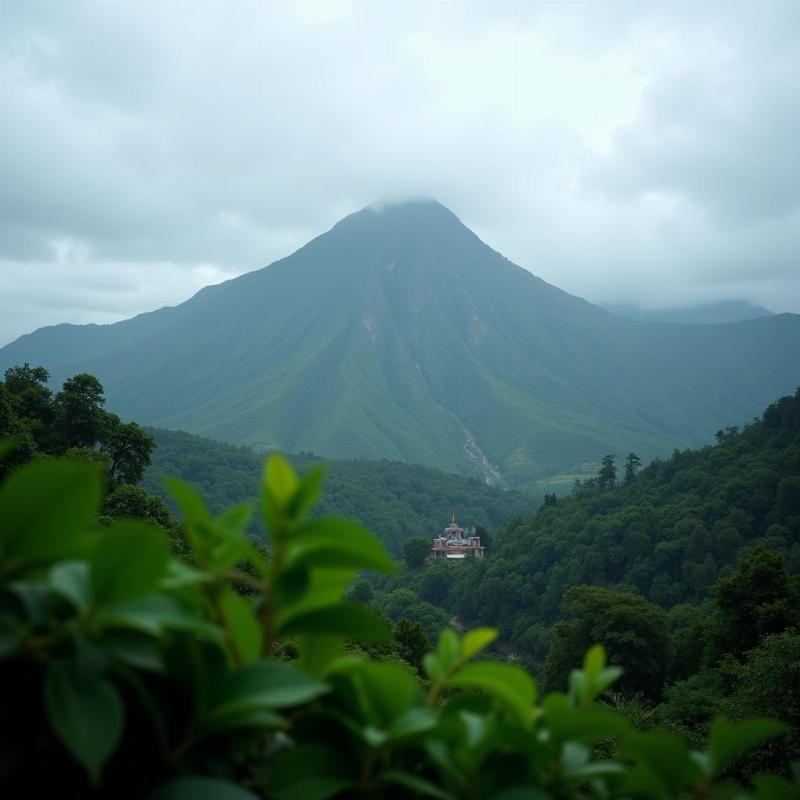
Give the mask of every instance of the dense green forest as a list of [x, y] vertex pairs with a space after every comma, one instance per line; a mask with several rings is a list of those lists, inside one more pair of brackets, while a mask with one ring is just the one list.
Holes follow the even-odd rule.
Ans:
[[[530, 514], [540, 501], [519, 492], [490, 487], [478, 479], [443, 472], [439, 470], [392, 461], [336, 460], [326, 460], [326, 493], [318, 508], [318, 513], [343, 515], [357, 520], [378, 534], [393, 554], [399, 555], [405, 539], [422, 535], [432, 539], [449, 521], [452, 511], [466, 524], [492, 532], [514, 517]], [[232, 446], [185, 433], [160, 429], [147, 429], [157, 444], [150, 467], [145, 472], [142, 486], [153, 494], [168, 498], [163, 479], [165, 475], [175, 475], [200, 487], [213, 511], [256, 497], [264, 457], [247, 448]], [[304, 474], [320, 459], [311, 454], [292, 455], [292, 463]]]
[[545, 649], [539, 644], [540, 632], [558, 618], [564, 595], [572, 587], [584, 584], [637, 592], [664, 609], [703, 602], [717, 578], [731, 573], [742, 556], [758, 543], [783, 556], [790, 573], [800, 570], [800, 393], [772, 404], [761, 417], [740, 430], [733, 428], [718, 432], [716, 444], [699, 450], [675, 452], [670, 460], [656, 461], [633, 475], [600, 489], [597, 480], [576, 485], [572, 498], [548, 498], [535, 515], [513, 520], [497, 534], [491, 558], [465, 565], [463, 569], [447, 570], [438, 563], [409, 577], [411, 588], [466, 620], [498, 625], [509, 642], [531, 657], [541, 657]]

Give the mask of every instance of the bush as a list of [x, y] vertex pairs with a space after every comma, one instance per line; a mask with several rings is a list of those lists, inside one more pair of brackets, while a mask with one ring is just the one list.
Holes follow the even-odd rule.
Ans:
[[[7, 796], [127, 797], [239, 799], [253, 798], [412, 797], [703, 797], [715, 795], [715, 778], [739, 752], [783, 729], [776, 723], [760, 719], [736, 724], [718, 718], [713, 725], [708, 753], [694, 753], [680, 737], [660, 731], [637, 732], [623, 716], [594, 702], [619, 675], [596, 645], [570, 677], [568, 693], [552, 693], [537, 703], [535, 682], [523, 669], [505, 662], [475, 660], [496, 636], [483, 627], [462, 636], [445, 629], [435, 650], [425, 655], [423, 681], [395, 663], [374, 663], [346, 653], [346, 642], [387, 640], [389, 628], [372, 610], [341, 598], [359, 570], [390, 571], [394, 565], [376, 538], [356, 524], [339, 518], [307, 518], [323, 483], [319, 470], [299, 480], [286, 462], [275, 455], [266, 466], [260, 505], [272, 547], [268, 558], [244, 535], [252, 509], [240, 505], [212, 519], [201, 497], [188, 485], [172, 480], [171, 491], [182, 512], [190, 562], [171, 553], [166, 531], [141, 521], [119, 520], [104, 529], [97, 526], [103, 482], [98, 465], [51, 460], [34, 462], [13, 473], [0, 490], [0, 680], [5, 694], [0, 705], [0, 782]], [[758, 798], [797, 797], [797, 787], [776, 776], [761, 776], [750, 796]], [[594, 742], [616, 742], [605, 759], [595, 757]]]

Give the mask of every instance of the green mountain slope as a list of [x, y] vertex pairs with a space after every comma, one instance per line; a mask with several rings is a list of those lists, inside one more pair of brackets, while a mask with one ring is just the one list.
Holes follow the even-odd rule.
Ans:
[[786, 315], [710, 327], [639, 322], [615, 316], [544, 282], [487, 247], [442, 205], [428, 201], [361, 210], [288, 257], [266, 268], [204, 290], [185, 303], [110, 326], [55, 326], [24, 337], [0, 350], [0, 367], [25, 361], [47, 364], [55, 380], [82, 370], [97, 375], [106, 388], [110, 408], [146, 424], [182, 429], [221, 440], [341, 457], [386, 458], [415, 462], [519, 485], [599, 459], [603, 453], [636, 450], [645, 458], [707, 441], [717, 429], [750, 416], [800, 381], [800, 316]]
[[[451, 474], [429, 468], [390, 461], [327, 460], [324, 496], [316, 509], [320, 514], [346, 516], [357, 520], [378, 534], [395, 555], [399, 555], [405, 539], [416, 536], [434, 537], [448, 523], [450, 512], [455, 511], [463, 523], [493, 531], [514, 517], [529, 515], [542, 500], [513, 491], [488, 486], [477, 478]], [[165, 475], [178, 476], [198, 487], [215, 514], [236, 503], [256, 500], [265, 457], [247, 448], [232, 446], [182, 432], [159, 429], [149, 429], [157, 444], [142, 483], [146, 490], [170, 500], [162, 481]], [[303, 473], [320, 460], [311, 454], [291, 456], [292, 463]]]

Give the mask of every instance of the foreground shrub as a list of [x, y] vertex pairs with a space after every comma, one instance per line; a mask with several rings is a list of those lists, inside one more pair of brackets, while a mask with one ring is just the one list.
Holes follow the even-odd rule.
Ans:
[[762, 718], [735, 724], [721, 718], [713, 723], [708, 752], [695, 752], [674, 733], [637, 731], [623, 716], [595, 701], [620, 675], [596, 645], [569, 678], [569, 691], [537, 699], [535, 682], [522, 668], [500, 661], [476, 660], [497, 635], [484, 627], [460, 636], [448, 629], [422, 661], [423, 680], [394, 662], [376, 663], [346, 653], [345, 643], [385, 641], [390, 634], [386, 623], [368, 607], [342, 598], [360, 570], [391, 571], [394, 565], [377, 539], [354, 522], [333, 518], [307, 518], [321, 491], [322, 473], [315, 470], [300, 481], [285, 460], [273, 455], [265, 470], [260, 508], [271, 545], [268, 557], [244, 534], [253, 509], [240, 505], [212, 519], [201, 497], [188, 485], [172, 480], [169, 487], [183, 514], [187, 559], [176, 557], [163, 530], [132, 519], [98, 527], [102, 480], [97, 464], [39, 460], [13, 473], [0, 490], [0, 784], [6, 797], [31, 796], [44, 791], [63, 797], [153, 797], [159, 800], [273, 798], [512, 798], [753, 797], [762, 800], [799, 796], [797, 786], [776, 775], [758, 776], [749, 792], [719, 779], [742, 751], [784, 730], [780, 724]]

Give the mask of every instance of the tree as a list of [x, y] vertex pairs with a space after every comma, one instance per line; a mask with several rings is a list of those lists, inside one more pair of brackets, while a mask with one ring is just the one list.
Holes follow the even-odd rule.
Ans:
[[56, 423], [57, 433], [62, 452], [71, 447], [94, 447], [101, 439], [105, 422], [102, 410], [105, 401], [102, 386], [96, 377], [83, 373], [74, 376], [65, 381], [61, 390], [55, 397]]
[[438, 606], [444, 606], [446, 602], [448, 593], [454, 576], [454, 570], [441, 559], [435, 559], [423, 573], [419, 585], [419, 596], [424, 600]]
[[419, 674], [423, 674], [423, 659], [430, 647], [430, 643], [423, 627], [419, 622], [411, 622], [406, 619], [400, 619], [393, 629], [392, 641], [398, 656], [415, 669]]
[[169, 510], [164, 501], [159, 497], [151, 495], [141, 488], [131, 485], [120, 485], [106, 496], [102, 511], [103, 515], [110, 518], [137, 518], [150, 522], [168, 530], [174, 527]]
[[442, 610], [425, 601], [420, 600], [416, 593], [411, 590], [403, 588], [394, 590], [377, 598], [374, 606], [389, 618], [396, 622], [403, 619], [413, 622], [419, 622], [428, 636], [434, 639], [449, 623], [449, 616]]
[[44, 449], [48, 443], [47, 430], [53, 419], [52, 392], [46, 385], [50, 374], [42, 367], [31, 367], [27, 362], [21, 366], [14, 366], [5, 371], [4, 385], [9, 406], [19, 426], [15, 435], [19, 436], [20, 429], [24, 428], [34, 440], [38, 448]]
[[566, 594], [562, 603], [562, 615], [567, 618], [556, 626], [556, 640], [545, 661], [544, 668], [544, 681], [547, 690], [564, 690], [577, 653], [584, 652], [595, 643], [602, 642], [613, 657], [613, 661], [625, 669], [619, 685], [621, 691], [631, 694], [641, 693], [654, 700], [659, 697], [670, 669], [673, 652], [673, 642], [667, 627], [665, 612], [636, 593], [614, 591], [599, 587], [581, 586], [570, 589]]
[[19, 419], [14, 411], [9, 393], [5, 385], [0, 381], [0, 439], [8, 437], [13, 438], [14, 446], [10, 453], [0, 460], [0, 478], [4, 477], [20, 465], [31, 459], [36, 452], [36, 446], [29, 426]]
[[752, 550], [739, 564], [733, 574], [717, 581], [712, 590], [718, 610], [715, 621], [714, 644], [717, 657], [727, 652], [739, 658], [747, 651], [757, 646], [766, 635], [779, 633], [790, 627], [800, 624], [800, 594], [796, 580], [788, 574], [782, 557], [759, 545]]
[[800, 666], [800, 633], [795, 630], [769, 636], [755, 649], [749, 652], [739, 675], [731, 706], [740, 717], [755, 716], [771, 716], [787, 724], [788, 729], [785, 735], [762, 746], [745, 760], [744, 766], [752, 773], [760, 772], [766, 769], [779, 771], [785, 769], [785, 765], [797, 761], [800, 757]]
[[405, 541], [403, 545], [403, 556], [405, 561], [409, 568], [414, 569], [418, 568], [424, 564], [430, 553], [431, 549], [431, 544], [430, 540], [423, 537], [413, 537]]
[[151, 454], [155, 447], [155, 441], [134, 422], [123, 424], [117, 415], [103, 412], [103, 422], [101, 434], [100, 450], [108, 454], [110, 458], [108, 473], [112, 484], [137, 484], [142, 478], [146, 467], [150, 464]]
[[626, 484], [631, 483], [635, 477], [636, 473], [641, 465], [641, 460], [637, 454], [630, 452], [626, 458], [625, 465], [624, 480]]
[[612, 489], [616, 484], [616, 477], [617, 473], [616, 466], [614, 462], [614, 455], [608, 454], [602, 458], [601, 465], [597, 478], [599, 489]]
[[357, 602], [364, 604], [370, 603], [374, 596], [374, 591], [370, 582], [364, 579], [361, 579], [354, 584], [348, 593], [348, 599]]

